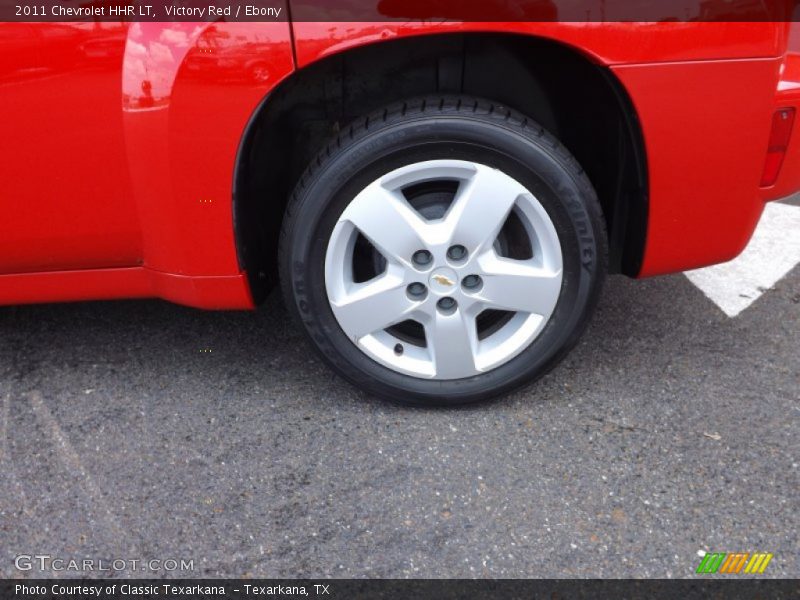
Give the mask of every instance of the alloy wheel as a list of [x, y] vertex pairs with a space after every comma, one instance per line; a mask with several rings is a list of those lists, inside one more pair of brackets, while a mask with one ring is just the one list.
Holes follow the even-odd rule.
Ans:
[[517, 357], [541, 333], [557, 306], [562, 284], [562, 252], [555, 226], [537, 198], [518, 181], [497, 169], [478, 163], [456, 160], [433, 160], [408, 165], [385, 175], [364, 188], [346, 207], [332, 231], [325, 258], [325, 288], [332, 312], [344, 333], [366, 356], [395, 371], [424, 379], [445, 380], [468, 378], [491, 370]]

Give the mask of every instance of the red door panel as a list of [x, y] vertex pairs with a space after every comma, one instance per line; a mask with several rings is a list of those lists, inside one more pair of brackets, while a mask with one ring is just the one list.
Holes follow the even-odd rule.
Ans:
[[141, 257], [139, 234], [126, 165], [121, 112], [121, 69], [126, 40], [127, 25], [116, 23], [73, 23], [0, 24], [0, 130], [5, 140], [1, 167], [3, 184], [2, 199], [3, 217], [0, 221], [0, 273], [61, 270], [136, 265]]

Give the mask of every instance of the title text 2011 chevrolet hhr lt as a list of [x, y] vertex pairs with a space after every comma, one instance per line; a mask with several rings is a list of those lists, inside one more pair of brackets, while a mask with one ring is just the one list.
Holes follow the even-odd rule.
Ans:
[[2, 213], [0, 220], [0, 304], [154, 297], [204, 309], [252, 309], [279, 283], [288, 306], [326, 361], [345, 378], [375, 395], [415, 404], [464, 404], [507, 392], [543, 374], [568, 352], [585, 328], [608, 272], [643, 278], [731, 260], [746, 247], [766, 203], [800, 189], [800, 137], [793, 130], [800, 93], [800, 27], [788, 21], [670, 21], [667, 14], [650, 22], [522, 22], [450, 21], [320, 22], [277, 20], [266, 22], [75, 22], [0, 23], [0, 102]]

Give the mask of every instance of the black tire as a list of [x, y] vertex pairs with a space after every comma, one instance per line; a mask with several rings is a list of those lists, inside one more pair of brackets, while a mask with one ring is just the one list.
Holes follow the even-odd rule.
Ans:
[[[467, 97], [437, 96], [400, 103], [366, 116], [342, 131], [314, 160], [300, 180], [289, 203], [283, 224], [280, 246], [280, 273], [286, 304], [300, 322], [322, 357], [340, 374], [361, 389], [380, 397], [411, 405], [458, 405], [482, 401], [506, 393], [545, 375], [574, 346], [585, 329], [600, 294], [607, 266], [607, 240], [603, 216], [593, 187], [575, 159], [557, 139], [533, 121], [512, 110], [490, 102]], [[396, 372], [370, 359], [342, 331], [328, 303], [323, 270], [329, 236], [340, 214], [358, 192], [381, 175], [406, 164], [439, 158], [470, 160], [498, 168], [524, 184], [543, 205], [557, 230], [563, 256], [563, 280], [556, 310], [540, 335], [518, 356], [491, 371], [462, 380], [424, 380]]]

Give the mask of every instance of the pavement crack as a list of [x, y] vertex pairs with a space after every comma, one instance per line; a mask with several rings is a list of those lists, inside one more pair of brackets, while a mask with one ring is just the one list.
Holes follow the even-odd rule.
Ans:
[[71, 474], [82, 481], [82, 488], [91, 501], [100, 508], [100, 513], [109, 529], [118, 540], [126, 540], [131, 541], [122, 528], [117, 524], [119, 520], [108, 503], [102, 491], [84, 465], [80, 457], [59, 425], [57, 420], [45, 403], [40, 392], [34, 391], [27, 394], [35, 416], [39, 421], [45, 432], [57, 448], [57, 457]]
[[643, 428], [636, 425], [604, 417], [596, 416], [591, 416], [590, 419], [595, 422], [603, 425], [603, 429], [604, 433], [625, 432], [633, 432]]
[[2, 405], [0, 405], [0, 464], [2, 464], [9, 459], [8, 443], [8, 427], [10, 406], [10, 395], [6, 394], [2, 400]]

